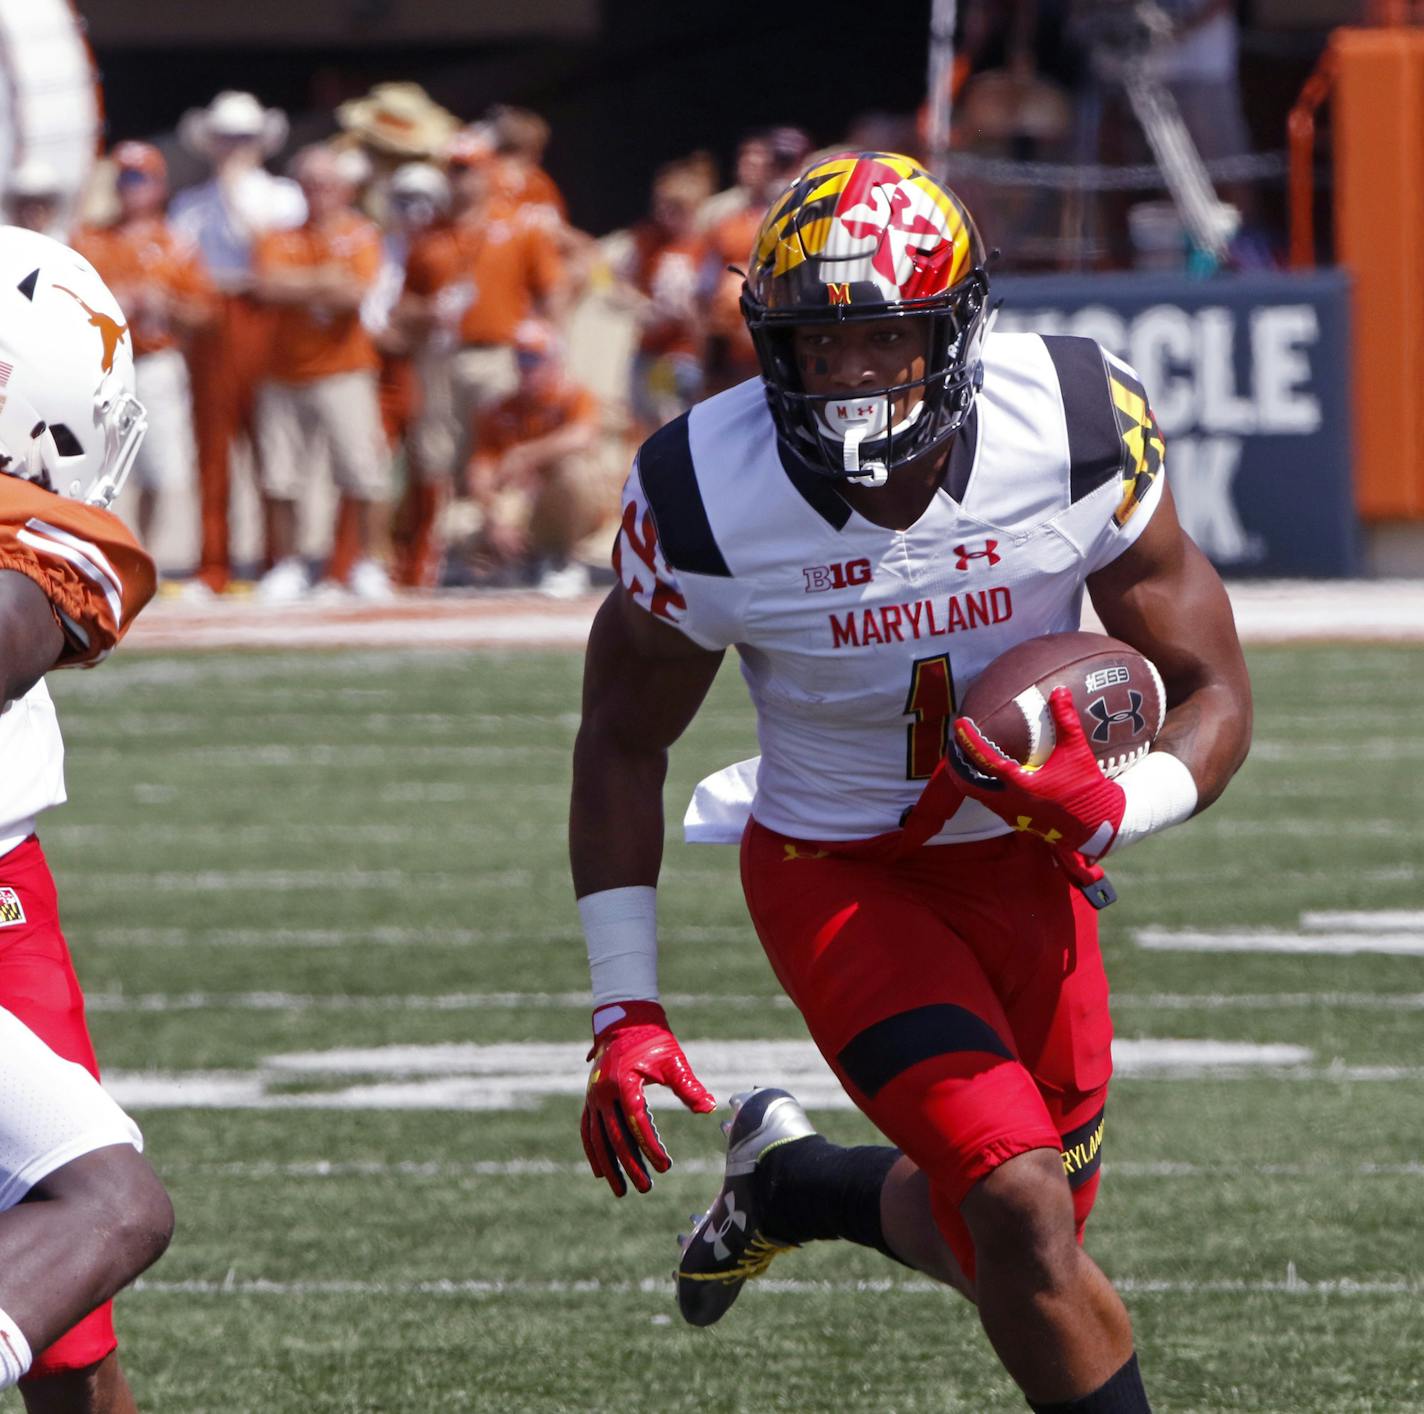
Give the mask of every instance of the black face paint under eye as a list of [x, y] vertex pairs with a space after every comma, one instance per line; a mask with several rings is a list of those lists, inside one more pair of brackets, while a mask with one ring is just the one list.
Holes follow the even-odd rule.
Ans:
[[810, 372], [820, 375], [826, 375], [829, 371], [827, 359], [808, 353], [801, 356], [801, 369], [802, 373]]

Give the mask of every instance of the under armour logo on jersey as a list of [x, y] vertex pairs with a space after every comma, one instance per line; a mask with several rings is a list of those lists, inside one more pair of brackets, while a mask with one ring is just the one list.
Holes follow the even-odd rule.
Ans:
[[1088, 704], [1087, 710], [1097, 721], [1091, 733], [1091, 740], [1096, 743], [1104, 743], [1110, 740], [1112, 727], [1121, 722], [1131, 722], [1133, 736], [1143, 732], [1146, 724], [1141, 710], [1143, 694], [1135, 690], [1129, 690], [1129, 707], [1119, 712], [1110, 712], [1104, 698], [1098, 697]]
[[734, 1194], [728, 1192], [724, 1198], [727, 1216], [720, 1226], [713, 1226], [710, 1222], [704, 1229], [702, 1234], [703, 1240], [713, 1245], [714, 1255], [718, 1261], [724, 1261], [730, 1256], [730, 1250], [723, 1239], [734, 1226], [744, 1233], [748, 1220], [746, 1213], [737, 1209]]
[[997, 552], [998, 540], [988, 539], [983, 544], [983, 549], [971, 549], [963, 544], [956, 545], [953, 549], [958, 558], [956, 564], [957, 569], [963, 571], [969, 569], [969, 561], [977, 559], [987, 559], [989, 567], [996, 566], [1002, 558]]

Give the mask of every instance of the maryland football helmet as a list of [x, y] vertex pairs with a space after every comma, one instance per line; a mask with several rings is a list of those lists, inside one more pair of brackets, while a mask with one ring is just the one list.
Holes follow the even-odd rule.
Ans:
[[105, 508], [121, 490], [147, 427], [146, 413], [136, 396], [129, 324], [111, 292], [86, 258], [52, 238], [19, 227], [0, 227], [0, 471]]
[[[982, 378], [980, 350], [989, 312], [985, 247], [961, 199], [908, 157], [876, 152], [844, 153], [812, 165], [775, 201], [758, 231], [740, 304], [760, 360], [770, 408], [783, 447], [816, 473], [872, 485], [883, 485], [890, 471], [947, 443], [965, 419]], [[847, 395], [806, 393], [791, 345], [796, 326], [891, 318], [922, 320], [927, 333], [925, 375], [914, 381]], [[897, 424], [892, 420], [895, 399], [923, 391]]]

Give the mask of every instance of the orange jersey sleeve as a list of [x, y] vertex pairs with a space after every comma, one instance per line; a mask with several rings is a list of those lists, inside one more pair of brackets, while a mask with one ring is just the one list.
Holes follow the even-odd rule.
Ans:
[[154, 563], [121, 520], [109, 511], [49, 492], [13, 477], [0, 474], [0, 569], [23, 573], [44, 591], [66, 639], [57, 667], [90, 667], [101, 661], [123, 637], [132, 622], [154, 594], [157, 579]]

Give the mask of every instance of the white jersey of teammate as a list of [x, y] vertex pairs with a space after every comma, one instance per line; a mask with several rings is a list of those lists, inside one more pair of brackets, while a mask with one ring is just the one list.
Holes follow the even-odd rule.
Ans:
[[[154, 565], [125, 525], [108, 511], [45, 490], [11, 476], [0, 477], [0, 569], [18, 572], [33, 580], [46, 595], [66, 637], [56, 667], [91, 667], [104, 659], [154, 592]], [[26, 695], [7, 704], [0, 714], [0, 766], [6, 785], [0, 809], [0, 857], [34, 832], [36, 816], [66, 800], [63, 765], [64, 750], [56, 713], [43, 678]]]
[[[953, 446], [944, 485], [920, 519], [904, 532], [875, 526], [852, 510], [830, 481], [781, 456], [760, 378], [707, 400], [645, 442], [626, 484], [614, 565], [638, 604], [711, 651], [735, 645], [756, 710], [761, 759], [739, 763], [702, 783], [687, 814], [688, 839], [734, 842], [750, 813], [768, 829], [813, 842], [864, 839], [895, 830], [945, 749], [956, 699], [993, 659], [1024, 639], [1078, 628], [1085, 580], [1132, 545], [1161, 501], [1162, 442], [1135, 372], [1086, 338], [991, 333], [984, 342], [984, 383]], [[1007, 832], [1009, 827], [979, 803], [967, 800], [933, 842], [976, 840]]]

